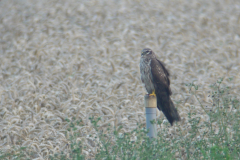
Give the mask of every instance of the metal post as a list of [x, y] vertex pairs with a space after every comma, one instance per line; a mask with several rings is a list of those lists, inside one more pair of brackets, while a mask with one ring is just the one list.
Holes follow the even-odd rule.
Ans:
[[[144, 98], [144, 100], [146, 111], [146, 126], [148, 130], [149, 128], [149, 131], [147, 135], [151, 138], [156, 138], [157, 134], [156, 127], [156, 113], [157, 101], [155, 96], [153, 95], [149, 96], [151, 95], [146, 94]], [[150, 122], [154, 121], [155, 123], [153, 124]]]

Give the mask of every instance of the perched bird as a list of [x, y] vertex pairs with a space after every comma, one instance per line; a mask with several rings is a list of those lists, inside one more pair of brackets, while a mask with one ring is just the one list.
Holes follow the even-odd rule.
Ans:
[[172, 93], [170, 87], [169, 73], [162, 62], [161, 61], [157, 59], [155, 54], [151, 49], [147, 48], [146, 48], [141, 51], [140, 67], [141, 79], [144, 84], [148, 94], [155, 95], [157, 98], [157, 108], [164, 113], [164, 114], [172, 126], [174, 121], [180, 121], [180, 117], [172, 101], [170, 96]]

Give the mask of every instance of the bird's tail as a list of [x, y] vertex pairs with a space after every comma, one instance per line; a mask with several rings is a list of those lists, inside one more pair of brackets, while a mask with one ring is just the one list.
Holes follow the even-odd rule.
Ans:
[[175, 107], [170, 97], [171, 96], [163, 97], [165, 96], [161, 97], [158, 96], [157, 99], [157, 106], [159, 110], [163, 110], [162, 111], [172, 126], [174, 121], [180, 121], [181, 119], [176, 108]]

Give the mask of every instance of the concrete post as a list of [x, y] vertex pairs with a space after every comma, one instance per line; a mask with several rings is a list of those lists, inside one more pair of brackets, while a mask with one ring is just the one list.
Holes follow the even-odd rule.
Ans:
[[[157, 134], [156, 126], [156, 115], [157, 103], [156, 96], [151, 95], [151, 96], [147, 94], [146, 94], [144, 98], [144, 102], [146, 110], [146, 126], [148, 130], [149, 128], [149, 131], [147, 135], [150, 137], [148, 138], [156, 138]], [[151, 121], [154, 121], [155, 123], [153, 124], [152, 125]]]

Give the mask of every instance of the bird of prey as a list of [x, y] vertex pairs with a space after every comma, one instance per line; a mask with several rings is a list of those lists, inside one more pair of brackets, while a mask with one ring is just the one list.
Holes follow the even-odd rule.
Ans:
[[169, 73], [162, 62], [161, 61], [157, 59], [155, 54], [151, 49], [147, 48], [146, 48], [141, 51], [140, 67], [141, 79], [144, 84], [147, 91], [149, 95], [155, 95], [157, 98], [157, 108], [164, 113], [164, 114], [172, 126], [174, 121], [180, 121], [180, 117], [172, 101], [170, 96], [172, 93], [170, 87]]

